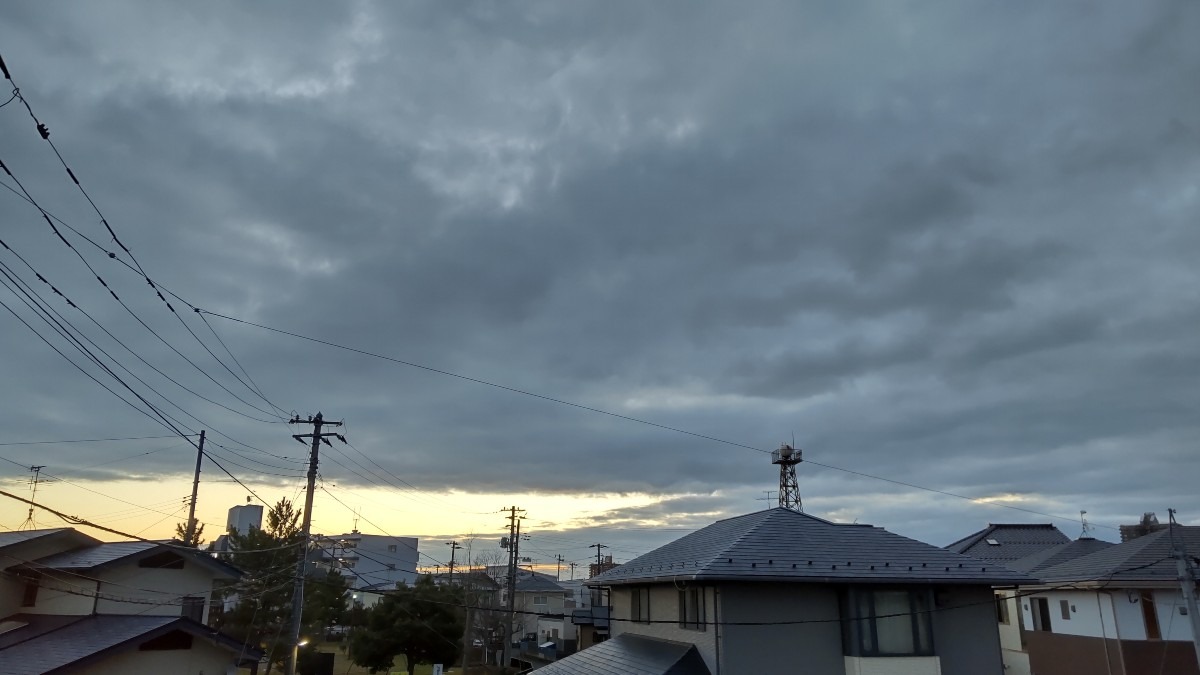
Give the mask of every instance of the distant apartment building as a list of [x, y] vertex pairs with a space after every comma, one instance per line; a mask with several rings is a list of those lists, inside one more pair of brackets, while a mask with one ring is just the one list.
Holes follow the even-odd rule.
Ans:
[[336, 535], [317, 535], [314, 539], [314, 562], [336, 570], [344, 576], [354, 590], [393, 590], [400, 584], [412, 585], [417, 581], [418, 539], [414, 537], [396, 537], [384, 535], [373, 535], [352, 531], [351, 533]]
[[262, 505], [257, 505], [249, 504], [234, 506], [228, 511], [226, 532], [235, 531], [241, 535], [246, 535], [250, 529], [261, 529], [262, 525], [263, 511]]

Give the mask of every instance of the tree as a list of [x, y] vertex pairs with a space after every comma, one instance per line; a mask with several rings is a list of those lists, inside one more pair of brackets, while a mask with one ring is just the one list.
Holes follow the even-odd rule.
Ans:
[[351, 653], [356, 664], [368, 668], [371, 673], [386, 672], [392, 667], [395, 657], [401, 654], [405, 656], [409, 674], [413, 675], [417, 664], [443, 663], [449, 665], [456, 661], [464, 626], [462, 617], [460, 592], [458, 588], [436, 585], [431, 577], [427, 575], [421, 577], [413, 587], [403, 585], [395, 591], [389, 593], [367, 612], [365, 625], [357, 629], [351, 637]]
[[194, 548], [200, 548], [203, 542], [204, 523], [198, 523], [189, 541], [187, 533], [187, 523], [177, 523], [175, 529], [176, 539], [185, 545]]
[[[243, 571], [243, 579], [228, 589], [233, 608], [219, 616], [214, 626], [229, 634], [264, 649], [268, 655], [267, 674], [276, 665], [281, 665], [290, 654], [288, 629], [291, 619], [291, 606], [298, 551], [303, 542], [298, 523], [300, 514], [288, 499], [282, 499], [268, 511], [266, 529], [251, 528], [245, 535], [230, 529], [229, 540], [231, 552], [222, 557]], [[346, 608], [348, 583], [335, 570], [314, 570], [306, 576], [302, 630], [305, 635], [322, 635], [328, 625], [340, 619]]]

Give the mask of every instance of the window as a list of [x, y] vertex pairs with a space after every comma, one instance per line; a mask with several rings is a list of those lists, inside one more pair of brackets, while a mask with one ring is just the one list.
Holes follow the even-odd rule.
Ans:
[[1158, 640], [1162, 638], [1152, 591], [1145, 590], [1140, 592], [1140, 603], [1142, 610], [1146, 631], [1147, 640]]
[[397, 545], [393, 544], [391, 544], [387, 546], [387, 551], [393, 553], [397, 551]]
[[32, 607], [36, 605], [36, 601], [40, 584], [41, 575], [37, 573], [26, 575], [23, 591], [21, 607]]
[[182, 608], [182, 616], [198, 622], [202, 622], [205, 602], [203, 597], [195, 596], [183, 597]]
[[1048, 599], [1041, 597], [1034, 597], [1030, 599], [1030, 606], [1033, 619], [1033, 630], [1037, 631], [1052, 632]]
[[930, 619], [930, 596], [928, 590], [852, 588], [842, 597], [843, 616], [850, 619], [842, 622], [844, 652], [850, 656], [884, 656], [933, 655]]
[[543, 596], [534, 596], [533, 601], [533, 605], [543, 605], [543, 606], [547, 604], [547, 596], [541, 595]]
[[706, 615], [705, 610], [705, 597], [703, 588], [687, 588], [679, 592], [679, 624], [681, 628], [699, 630], [705, 630]]
[[648, 587], [632, 587], [631, 610], [631, 621], [640, 622], [648, 623], [650, 620], [650, 600]]
[[995, 597], [998, 623], [1006, 625], [1010, 624], [1010, 619], [1006, 597], [1000, 594], [996, 594]]
[[1071, 620], [1070, 612], [1071, 614], [1071, 608], [1068, 600], [1060, 600], [1060, 613], [1063, 620]]

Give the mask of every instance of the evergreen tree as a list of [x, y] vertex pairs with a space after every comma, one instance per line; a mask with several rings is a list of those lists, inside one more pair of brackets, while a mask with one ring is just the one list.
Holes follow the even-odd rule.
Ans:
[[394, 592], [390, 592], [366, 613], [365, 624], [357, 627], [351, 637], [350, 651], [356, 664], [368, 668], [371, 673], [386, 672], [391, 668], [397, 655], [403, 654], [406, 658], [408, 673], [413, 675], [417, 664], [440, 663], [450, 665], [456, 661], [464, 628], [461, 606], [462, 601], [460, 588], [435, 585], [431, 577], [427, 575], [421, 577], [413, 587], [402, 586]]

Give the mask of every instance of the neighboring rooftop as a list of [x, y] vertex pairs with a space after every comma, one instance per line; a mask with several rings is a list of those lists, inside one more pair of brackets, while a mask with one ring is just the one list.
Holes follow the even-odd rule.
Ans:
[[80, 544], [91, 543], [99, 543], [99, 541], [90, 537], [71, 528], [50, 528], [35, 530], [0, 532], [0, 549], [33, 540], [54, 537], [73, 537], [79, 540]]
[[71, 617], [75, 621], [63, 622], [60, 617], [39, 617], [28, 615], [15, 615], [7, 620], [29, 624], [5, 634], [5, 648], [0, 649], [0, 671], [8, 675], [36, 675], [55, 671], [65, 667], [82, 668], [96, 659], [124, 651], [137, 649], [139, 644], [174, 631], [181, 631], [204, 639], [233, 652], [244, 654], [248, 662], [257, 662], [262, 652], [252, 647], [246, 647], [226, 636], [197, 622], [182, 617], [127, 615], [94, 615]]
[[132, 558], [147, 558], [164, 555], [177, 561], [177, 556], [208, 568], [219, 575], [231, 578], [241, 577], [241, 572], [234, 567], [204, 552], [178, 545], [172, 545], [168, 542], [130, 541], [103, 543], [83, 547], [41, 558], [23, 566], [41, 569], [74, 570], [89, 570], [117, 563]]
[[809, 582], [904, 583], [942, 583], [1004, 585], [1033, 582], [1032, 578], [997, 565], [989, 564], [868, 525], [835, 523], [780, 507], [719, 521], [659, 548], [588, 581], [589, 585], [605, 586], [652, 581], [717, 580]]
[[947, 550], [966, 555], [983, 561], [1003, 564], [1021, 559], [1053, 547], [1072, 542], [1070, 538], [1051, 524], [989, 524], [987, 528], [963, 538], [946, 546]]
[[1081, 538], [1065, 544], [1050, 547], [1020, 559], [1004, 563], [1009, 568], [1018, 571], [1028, 573], [1036, 577], [1039, 571], [1114, 546], [1113, 543], [1092, 538]]
[[521, 592], [549, 592], [566, 593], [568, 590], [560, 586], [553, 579], [540, 575], [532, 575], [524, 578], [518, 578], [516, 585], [516, 591]]
[[1173, 541], [1183, 545], [1188, 555], [1194, 558], [1200, 554], [1200, 526], [1185, 526], [1175, 525], [1053, 566], [1040, 569], [1035, 575], [1045, 583], [1070, 582], [1095, 582], [1110, 585], [1117, 583], [1175, 583], [1178, 575], [1176, 560], [1171, 557]]
[[595, 675], [599, 674], [640, 675], [710, 675], [709, 671], [694, 644], [643, 637], [626, 633], [583, 650], [538, 669], [538, 673], [546, 675]]

